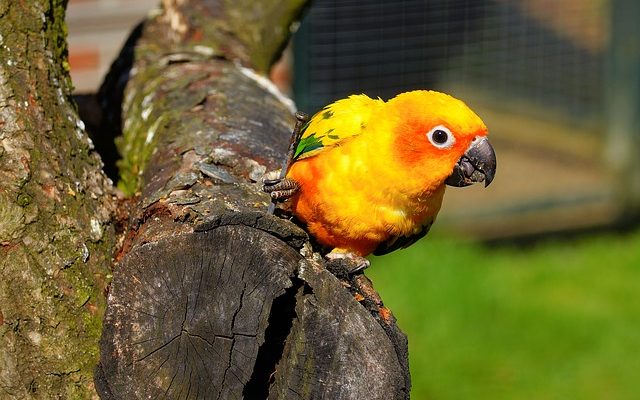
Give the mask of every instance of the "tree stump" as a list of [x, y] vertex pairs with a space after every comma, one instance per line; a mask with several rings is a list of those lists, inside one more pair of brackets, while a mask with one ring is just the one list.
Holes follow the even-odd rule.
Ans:
[[[107, 85], [123, 81], [116, 75], [129, 76], [122, 103], [123, 137], [121, 141], [123, 188], [138, 191], [137, 204], [132, 206], [129, 227], [114, 269], [101, 341], [101, 358], [96, 373], [96, 386], [103, 399], [169, 398], [174, 399], [408, 399], [410, 387], [406, 339], [364, 275], [338, 277], [327, 270], [321, 256], [313, 251], [306, 233], [283, 215], [267, 215], [269, 197], [260, 191], [262, 173], [278, 168], [285, 154], [294, 118], [291, 109], [249, 65], [261, 70], [265, 59], [271, 59], [287, 38], [288, 28], [269, 35], [271, 53], [253, 58], [252, 34], [223, 30], [231, 39], [227, 47], [219, 45], [220, 31], [209, 37], [204, 26], [222, 26], [247, 5], [190, 0], [177, 4], [167, 1], [163, 13], [146, 22], [134, 47], [132, 69], [114, 72], [102, 92], [112, 95], [117, 89]], [[273, 8], [288, 9], [287, 27], [303, 5], [298, 2], [265, 1], [247, 17], [254, 33], [276, 26], [283, 14], [273, 12]]]
[[[295, 296], [300, 284], [292, 282], [293, 269], [302, 257], [295, 249], [260, 230], [243, 225], [226, 225], [199, 232], [172, 237], [143, 245], [137, 251], [128, 254], [120, 265], [122, 272], [115, 276], [104, 334], [104, 352], [111, 355], [102, 364], [106, 376], [114, 377], [109, 382], [111, 391], [118, 394], [117, 398], [242, 398], [243, 389], [259, 391], [268, 387], [268, 376], [260, 377], [252, 371], [257, 359], [286, 338], [286, 324], [276, 325], [273, 321], [291, 322]], [[261, 360], [266, 371], [273, 358], [264, 356]], [[152, 385], [140, 385], [148, 380]]]

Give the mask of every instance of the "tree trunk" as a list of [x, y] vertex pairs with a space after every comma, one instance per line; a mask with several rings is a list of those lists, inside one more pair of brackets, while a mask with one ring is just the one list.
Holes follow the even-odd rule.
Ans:
[[228, 1], [165, 1], [163, 12], [145, 22], [130, 40], [102, 88], [103, 101], [112, 120], [117, 122], [121, 106], [123, 134], [119, 144], [123, 159], [120, 163], [121, 189], [139, 195], [111, 286], [101, 345], [101, 361], [95, 381], [103, 398], [248, 398], [405, 399], [410, 395], [406, 339], [364, 275], [336, 277], [327, 270], [321, 257], [312, 251], [306, 233], [287, 219], [266, 214], [270, 198], [259, 189], [262, 173], [278, 168], [284, 156], [294, 120], [288, 101], [278, 97], [267, 81], [258, 74], [266, 71], [288, 38], [289, 26], [303, 6], [302, 0]]
[[98, 357], [98, 345], [105, 302], [103, 293], [106, 287], [115, 235], [111, 222], [115, 203], [110, 182], [102, 172], [102, 164], [85, 132], [71, 97], [71, 86], [68, 70], [64, 17], [66, 0], [41, 0], [23, 1], [1, 0], [0, 8], [0, 398], [84, 398], [97, 397], [93, 385], [93, 369]]

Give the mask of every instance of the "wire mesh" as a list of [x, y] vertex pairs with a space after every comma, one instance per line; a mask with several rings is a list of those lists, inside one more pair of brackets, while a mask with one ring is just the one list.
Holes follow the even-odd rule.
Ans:
[[295, 39], [295, 96], [301, 108], [312, 111], [333, 100], [354, 93], [361, 93], [388, 98], [401, 91], [419, 88], [443, 89], [451, 85], [469, 87], [481, 92], [487, 99], [502, 103], [515, 100], [561, 112], [570, 117], [601, 117], [602, 103], [603, 48], [606, 37], [604, 1], [548, 0], [511, 1], [507, 0], [410, 0], [394, 1], [372, 0], [318, 0], [312, 6]]

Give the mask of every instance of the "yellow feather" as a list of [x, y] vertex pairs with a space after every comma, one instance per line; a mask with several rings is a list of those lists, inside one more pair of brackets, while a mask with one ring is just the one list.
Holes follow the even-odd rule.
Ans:
[[365, 95], [353, 95], [345, 99], [339, 100], [325, 107], [311, 118], [301, 137], [302, 144], [307, 139], [313, 136], [321, 142], [322, 147], [316, 148], [310, 151], [306, 151], [300, 155], [299, 159], [310, 157], [322, 151], [339, 144], [352, 137], [357, 136], [366, 131], [366, 126], [370, 119], [385, 102], [379, 99], [374, 100]]

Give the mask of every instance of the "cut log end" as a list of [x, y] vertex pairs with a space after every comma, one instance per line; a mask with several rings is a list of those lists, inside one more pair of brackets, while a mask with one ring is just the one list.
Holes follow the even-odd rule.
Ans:
[[101, 359], [96, 376], [96, 387], [104, 399], [170, 398], [175, 399], [231, 399], [290, 398], [295, 392], [302, 398], [408, 398], [408, 373], [391, 337], [367, 308], [362, 306], [337, 278], [312, 261], [304, 259], [294, 248], [266, 231], [243, 225], [225, 225], [167, 238], [133, 248], [115, 270], [101, 342]]
[[115, 272], [102, 341], [102, 368], [110, 391], [117, 398], [239, 398], [245, 386], [250, 379], [260, 345], [264, 343], [272, 304], [292, 286], [291, 276], [301, 257], [295, 250], [264, 232], [244, 226], [224, 226], [211, 231], [182, 235], [142, 246], [128, 255]]

